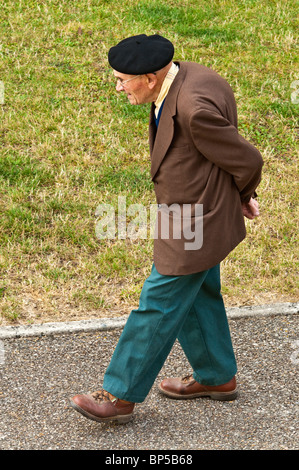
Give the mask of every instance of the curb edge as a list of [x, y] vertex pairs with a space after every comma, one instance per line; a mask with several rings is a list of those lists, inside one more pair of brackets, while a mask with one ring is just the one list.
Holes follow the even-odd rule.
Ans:
[[[128, 315], [122, 317], [98, 319], [64, 322], [52, 322], [33, 325], [28, 325], [8, 326], [0, 327], [0, 339], [50, 335], [59, 334], [64, 334], [93, 331], [103, 331], [123, 328], [127, 320]], [[255, 316], [290, 315], [299, 313], [299, 302], [293, 303], [281, 303], [255, 306], [235, 307], [227, 308], [227, 315], [229, 319], [245, 318]]]

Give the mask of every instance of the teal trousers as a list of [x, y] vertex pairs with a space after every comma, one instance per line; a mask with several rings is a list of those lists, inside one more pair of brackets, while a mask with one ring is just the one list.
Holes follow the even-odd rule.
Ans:
[[138, 403], [144, 401], [174, 344], [177, 338], [193, 370], [193, 376], [196, 381], [205, 385], [218, 385], [226, 383], [236, 374], [237, 368], [225, 309], [221, 293], [220, 276], [220, 266], [218, 265], [206, 271], [182, 276], [167, 276], [159, 274], [153, 264], [150, 276], [146, 279], [140, 297], [139, 308], [131, 312], [116, 347], [104, 377], [103, 388], [118, 398]]

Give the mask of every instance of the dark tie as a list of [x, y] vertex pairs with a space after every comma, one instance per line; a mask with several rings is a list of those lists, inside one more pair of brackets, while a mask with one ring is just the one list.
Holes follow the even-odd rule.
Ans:
[[158, 114], [157, 118], [155, 114], [154, 117], [155, 115], [155, 120], [156, 126], [157, 128], [160, 120], [160, 119], [163, 107], [165, 100], [165, 98], [161, 105], [158, 113]]

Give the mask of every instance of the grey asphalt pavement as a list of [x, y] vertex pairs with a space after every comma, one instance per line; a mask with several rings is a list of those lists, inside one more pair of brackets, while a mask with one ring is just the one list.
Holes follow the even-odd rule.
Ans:
[[298, 304], [293, 303], [228, 310], [229, 322], [238, 363], [239, 398], [232, 402], [219, 402], [204, 398], [189, 400], [171, 400], [160, 394], [156, 384], [165, 376], [180, 376], [192, 372], [177, 342], [171, 352], [145, 402], [136, 406], [133, 420], [125, 425], [94, 422], [77, 413], [69, 405], [69, 397], [77, 394], [100, 389], [102, 378], [120, 334], [126, 318], [79, 322], [0, 328], [0, 450], [107, 450], [135, 452], [139, 450], [164, 451], [235, 450], [298, 450], [298, 414], [299, 408], [298, 385], [299, 350], [298, 315]]

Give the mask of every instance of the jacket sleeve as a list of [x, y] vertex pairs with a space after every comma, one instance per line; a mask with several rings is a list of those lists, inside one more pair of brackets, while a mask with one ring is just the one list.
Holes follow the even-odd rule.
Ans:
[[255, 193], [257, 187], [261, 180], [261, 172], [263, 164], [263, 160], [259, 151], [239, 134], [237, 128], [218, 112], [213, 109], [201, 108], [192, 114], [190, 121], [190, 125], [191, 133], [194, 144], [201, 154], [206, 158], [222, 169], [231, 174], [239, 191], [242, 202], [248, 202]]

